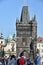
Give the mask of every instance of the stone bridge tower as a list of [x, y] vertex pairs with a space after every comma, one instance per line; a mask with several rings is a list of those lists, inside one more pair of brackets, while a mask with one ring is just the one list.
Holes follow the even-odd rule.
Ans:
[[36, 17], [34, 16], [32, 20], [30, 20], [29, 11], [28, 10], [28, 6], [23, 6], [21, 14], [20, 22], [17, 18], [16, 21], [16, 33], [17, 41], [16, 39], [17, 43], [17, 54], [21, 53], [21, 51], [25, 50], [29, 52], [30, 52], [30, 49], [31, 37], [35, 39], [35, 43], [37, 40], [37, 26]]

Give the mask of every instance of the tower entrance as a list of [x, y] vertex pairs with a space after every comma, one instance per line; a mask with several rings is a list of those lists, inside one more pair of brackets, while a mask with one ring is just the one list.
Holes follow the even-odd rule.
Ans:
[[[35, 39], [34, 42], [38, 41], [37, 40], [37, 24], [35, 16], [34, 16], [32, 20], [30, 20], [29, 11], [28, 10], [28, 6], [23, 6], [21, 14], [20, 22], [17, 18], [16, 23], [16, 32], [17, 42], [16, 40], [17, 44], [17, 55], [20, 55], [18, 54], [22, 52], [20, 51], [27, 50], [29, 53], [30, 51], [30, 45], [31, 41], [30, 37], [34, 38]], [[27, 55], [26, 52], [23, 54]]]

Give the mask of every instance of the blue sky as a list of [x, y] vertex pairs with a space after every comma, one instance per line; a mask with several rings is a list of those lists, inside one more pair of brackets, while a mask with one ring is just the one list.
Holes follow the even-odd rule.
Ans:
[[[4, 0], [0, 0], [0, 34], [2, 32], [4, 36], [4, 37], [8, 37], [11, 33], [12, 34], [16, 33], [16, 19], [17, 17], [20, 21], [21, 12], [22, 8], [22, 6], [27, 5], [29, 6], [29, 10], [30, 18], [31, 20], [35, 13], [36, 16], [37, 22], [37, 34], [38, 36], [42, 36], [43, 38], [43, 28], [42, 30], [43, 26], [43, 0]], [[26, 2], [28, 1], [28, 3]]]

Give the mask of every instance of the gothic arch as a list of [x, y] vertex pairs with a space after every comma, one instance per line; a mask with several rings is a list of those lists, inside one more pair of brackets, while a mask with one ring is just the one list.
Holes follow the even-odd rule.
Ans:
[[31, 57], [30, 56], [30, 53], [26, 50], [24, 50], [20, 53], [24, 53], [22, 54], [27, 58]]

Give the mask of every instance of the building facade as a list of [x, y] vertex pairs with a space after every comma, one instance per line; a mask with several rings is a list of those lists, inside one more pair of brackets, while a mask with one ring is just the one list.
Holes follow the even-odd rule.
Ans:
[[3, 55], [9, 57], [11, 55], [15, 55], [16, 57], [16, 41], [14, 39], [10, 38], [11, 39], [7, 39], [6, 46], [5, 44], [4, 49], [5, 55]]
[[30, 52], [30, 45], [32, 38], [34, 38], [34, 42], [38, 41], [37, 40], [37, 25], [36, 16], [33, 17], [31, 21], [30, 18], [28, 9], [28, 6], [23, 6], [21, 14], [20, 22], [17, 18], [16, 21], [16, 35], [17, 39], [16, 37], [17, 41], [16, 39], [17, 43], [16, 41], [17, 45], [17, 54], [21, 53], [21, 51], [25, 50], [29, 52]]
[[38, 37], [37, 42], [37, 49], [39, 49], [39, 53], [41, 58], [41, 64], [43, 65], [43, 38], [42, 37]]
[[0, 35], [0, 57], [3, 57], [4, 56], [4, 52], [5, 40], [2, 33]]

